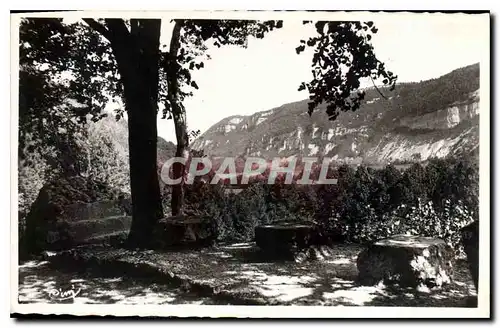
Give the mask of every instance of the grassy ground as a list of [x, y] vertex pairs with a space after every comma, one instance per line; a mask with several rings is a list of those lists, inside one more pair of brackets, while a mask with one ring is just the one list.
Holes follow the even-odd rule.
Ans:
[[[285, 262], [263, 262], [254, 244], [236, 244], [195, 250], [162, 252], [150, 251], [131, 251], [98, 247], [77, 249], [49, 257], [50, 262], [58, 267], [91, 268], [94, 275], [115, 277], [126, 273], [128, 278], [116, 281], [114, 285], [99, 278], [88, 278], [82, 283], [97, 286], [89, 288], [102, 291], [103, 297], [89, 301], [96, 302], [123, 302], [127, 300], [140, 299], [140, 294], [155, 293], [166, 302], [188, 303], [196, 300], [202, 304], [252, 304], [281, 305], [406, 306], [459, 307], [474, 306], [476, 295], [472, 280], [464, 261], [456, 261], [453, 283], [441, 289], [406, 289], [381, 284], [374, 286], [362, 286], [356, 280], [357, 276], [356, 259], [362, 247], [356, 245], [339, 245], [334, 248], [333, 255], [327, 260], [303, 263]], [[131, 280], [138, 281], [135, 277], [149, 277], [153, 283], [149, 288], [146, 281], [138, 286], [129, 285]], [[26, 276], [20, 277], [21, 283], [29, 281]], [[78, 274], [89, 274], [83, 271]]]

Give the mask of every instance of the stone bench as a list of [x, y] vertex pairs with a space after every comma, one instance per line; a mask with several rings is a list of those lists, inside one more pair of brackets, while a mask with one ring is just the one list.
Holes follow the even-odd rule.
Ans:
[[442, 240], [434, 238], [406, 235], [396, 235], [389, 238], [378, 241], [364, 250], [358, 255], [357, 262], [360, 282], [367, 284], [375, 284], [381, 281], [388, 283], [398, 283], [402, 286], [416, 287], [420, 285], [426, 285], [430, 287], [440, 286], [451, 281], [453, 252], [451, 248]]
[[60, 207], [60, 209], [51, 216], [41, 212], [41, 219], [33, 221], [24, 243], [27, 249], [44, 250], [52, 250], [52, 251], [72, 248], [76, 246], [88, 244], [112, 244], [124, 241], [127, 236], [131, 226], [132, 218], [123, 207], [122, 200], [106, 200], [90, 203], [76, 203]]

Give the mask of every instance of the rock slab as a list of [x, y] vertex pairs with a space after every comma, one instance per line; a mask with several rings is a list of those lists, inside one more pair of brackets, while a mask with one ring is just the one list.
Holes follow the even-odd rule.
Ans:
[[375, 284], [381, 281], [388, 283], [398, 283], [402, 286], [417, 287], [421, 285], [425, 285], [429, 287], [436, 287], [451, 282], [452, 276], [452, 270], [453, 250], [443, 240], [434, 238], [408, 235], [396, 235], [389, 238], [378, 241], [364, 250], [358, 255], [357, 262], [357, 266], [359, 273], [359, 278], [362, 283], [369, 284]]

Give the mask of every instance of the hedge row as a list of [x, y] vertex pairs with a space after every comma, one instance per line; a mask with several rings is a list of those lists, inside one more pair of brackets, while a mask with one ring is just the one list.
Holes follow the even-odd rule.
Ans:
[[306, 185], [277, 183], [273, 185], [255, 182], [238, 194], [229, 193], [223, 185], [212, 185], [199, 181], [187, 186], [186, 195], [187, 212], [199, 215], [211, 221], [219, 240], [247, 241], [252, 239], [255, 226], [283, 220], [312, 221], [316, 222], [331, 241], [370, 242], [395, 233], [409, 233], [443, 238], [458, 250], [458, 230], [469, 222], [478, 218], [478, 189], [479, 177], [478, 164], [467, 160], [447, 159], [434, 159], [424, 164], [415, 164], [404, 170], [399, 170], [390, 165], [382, 169], [375, 169], [364, 166], [354, 168], [346, 165], [338, 167], [332, 174], [339, 180], [337, 185]]

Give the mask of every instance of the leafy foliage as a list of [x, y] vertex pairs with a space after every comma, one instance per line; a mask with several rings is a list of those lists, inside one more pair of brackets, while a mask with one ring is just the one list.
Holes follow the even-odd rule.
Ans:
[[[478, 204], [477, 165], [466, 160], [439, 160], [435, 159], [428, 166], [415, 165], [403, 171], [391, 166], [376, 170], [361, 166], [356, 169], [346, 165], [339, 167], [332, 175], [338, 179], [338, 185], [314, 185], [284, 184], [282, 180], [273, 185], [268, 185], [256, 180], [238, 194], [234, 194], [222, 184], [213, 185], [199, 181], [199, 185], [186, 185], [186, 205], [192, 209], [191, 214], [203, 217], [211, 222], [219, 240], [246, 241], [252, 240], [256, 225], [284, 221], [313, 221], [319, 226], [323, 237], [333, 242], [346, 241], [361, 243], [371, 242], [398, 233], [405, 233], [442, 238], [456, 250], [457, 254], [462, 252], [460, 241], [460, 229], [474, 220], [478, 220]], [[459, 191], [457, 184], [452, 181], [458, 181], [461, 187]]]
[[30, 156], [36, 151], [53, 167], [67, 172], [68, 175], [79, 174], [83, 168], [76, 167], [79, 150], [76, 139], [80, 137], [84, 130], [83, 125], [91, 121], [97, 121], [103, 117], [102, 110], [108, 101], [106, 94], [118, 94], [112, 81], [117, 81], [117, 75], [109, 48], [100, 40], [99, 36], [92, 32], [82, 24], [63, 24], [61, 19], [36, 18], [22, 20], [20, 27], [20, 40], [19, 123], [19, 153], [22, 160], [30, 160]]
[[339, 182], [337, 194], [322, 194], [322, 198], [330, 199], [331, 205], [328, 211], [320, 212], [317, 218], [325, 227], [348, 240], [355, 242], [371, 242], [398, 233], [407, 233], [442, 238], [459, 252], [460, 229], [474, 220], [478, 220], [478, 164], [465, 159], [434, 159], [426, 167], [416, 163], [401, 173], [391, 165], [381, 170], [368, 170], [361, 166], [355, 171], [347, 167], [339, 169], [343, 174], [339, 173]]
[[[21, 86], [22, 102], [20, 131], [39, 131], [44, 126], [39, 122], [46, 115], [50, 115], [53, 107], [70, 98], [82, 105], [63, 115], [69, 119], [76, 116], [78, 122], [84, 122], [88, 119], [97, 120], [102, 118], [102, 110], [109, 99], [120, 100], [123, 96], [123, 88], [112, 50], [105, 38], [96, 32], [117, 22], [109, 20], [98, 20], [90, 27], [82, 22], [67, 24], [61, 19], [36, 18], [23, 20], [20, 29]], [[332, 109], [354, 110], [360, 107], [356, 100], [350, 99], [351, 92], [359, 87], [359, 78], [370, 76], [386, 78], [392, 84], [396, 77], [390, 72], [386, 72], [383, 64], [376, 59], [369, 41], [376, 29], [371, 22], [317, 22], [318, 36], [300, 42], [316, 49], [313, 59], [313, 80], [307, 85], [316, 106], [323, 102], [330, 104], [329, 114], [333, 119]], [[189, 20], [176, 20], [182, 25], [181, 36], [181, 47], [176, 57], [172, 59], [165, 44], [161, 49], [161, 61], [169, 65], [159, 65], [159, 102], [163, 107], [163, 117], [172, 118], [168, 95], [167, 74], [175, 74], [181, 87], [177, 94], [180, 106], [185, 97], [192, 95], [192, 90], [198, 88], [189, 71], [201, 69], [209, 58], [208, 45], [222, 46], [227, 45], [246, 46], [249, 37], [262, 38], [269, 32], [283, 26], [283, 21]], [[123, 108], [117, 108], [117, 119], [123, 115]], [[343, 74], [342, 67], [349, 67], [347, 73]], [[324, 72], [316, 73], [320, 67]], [[130, 25], [130, 20], [122, 23]]]
[[474, 221], [473, 213], [468, 210], [461, 201], [454, 204], [450, 200], [445, 201], [444, 207], [439, 211], [431, 201], [424, 203], [419, 199], [417, 205], [410, 207], [403, 204], [399, 206], [394, 210], [381, 216], [376, 215], [374, 210], [368, 205], [368, 214], [363, 223], [357, 223], [353, 225], [347, 225], [344, 227], [346, 234], [352, 235], [351, 240], [355, 242], [370, 242], [389, 237], [396, 234], [406, 234], [424, 236], [428, 236], [442, 239], [455, 250], [456, 255], [463, 256], [464, 252], [460, 232], [462, 228]]
[[51, 171], [50, 168], [39, 154], [34, 154], [30, 161], [19, 161], [18, 168], [18, 209], [19, 231], [19, 236], [22, 236], [25, 226], [25, 219], [29, 212], [32, 205], [36, 199], [40, 190], [50, 178]]
[[[53, 159], [63, 158], [62, 169], [68, 177], [81, 175], [85, 168], [77, 165], [84, 162], [77, 157], [83, 152], [78, 147], [78, 134], [88, 119], [96, 121], [104, 117], [103, 109], [110, 99], [121, 99], [125, 105], [129, 120], [132, 194], [134, 210], [134, 224], [129, 238], [132, 244], [144, 244], [154, 224], [161, 214], [161, 207], [158, 182], [153, 178], [155, 171], [156, 114], [162, 103], [163, 117], [174, 117], [179, 153], [189, 140], [187, 133], [185, 109], [181, 103], [199, 87], [189, 71], [203, 68], [204, 64], [200, 57], [207, 56], [207, 43], [211, 42], [217, 47], [224, 45], [245, 46], [249, 37], [263, 38], [266, 33], [283, 26], [283, 21], [175, 20], [170, 48], [160, 50], [160, 19], [106, 19], [83, 19], [84, 23], [67, 24], [61, 19], [27, 19], [22, 22], [20, 39], [21, 75], [20, 123], [21, 138], [24, 142], [29, 134], [35, 134], [34, 138], [39, 144], [34, 148], [53, 147], [59, 152]], [[369, 39], [376, 29], [371, 22], [317, 22], [316, 26], [319, 37], [310, 39], [307, 43], [318, 51], [313, 58], [313, 80], [308, 86], [313, 101], [310, 112], [320, 103], [327, 102], [331, 120], [336, 117], [337, 106], [342, 110], [357, 110], [361, 96], [351, 98], [351, 91], [359, 87], [359, 78], [368, 76], [385, 77], [384, 84], [392, 83], [396, 79], [375, 57]], [[101, 166], [106, 173], [119, 159], [99, 156], [86, 164]], [[175, 190], [172, 205], [178, 213], [182, 195]], [[98, 141], [104, 149], [109, 149], [110, 141], [103, 139]], [[42, 128], [51, 123], [51, 132], [45, 136]], [[116, 111], [116, 119], [123, 117], [123, 108]], [[102, 172], [90, 171], [95, 177]], [[73, 102], [72, 106], [64, 106], [68, 101]], [[99, 155], [105, 155], [96, 149], [92, 149]], [[184, 171], [175, 169], [175, 174]], [[349, 67], [344, 75], [344, 67]]]
[[[119, 124], [115, 125], [114, 118], [107, 118], [95, 123], [90, 123], [82, 126], [79, 133], [71, 136], [76, 147], [72, 148], [74, 157], [73, 162], [80, 170], [79, 176], [84, 177], [90, 181], [97, 181], [113, 189], [126, 193], [130, 193], [129, 167], [128, 160], [128, 150], [121, 144], [126, 137], [126, 127], [122, 127], [120, 135]], [[28, 158], [29, 160], [19, 159], [18, 191], [19, 195], [19, 219], [21, 223], [28, 213], [39, 192], [44, 185], [52, 180], [68, 176], [68, 172], [59, 166], [50, 165], [47, 159], [51, 157], [41, 155], [38, 151], [31, 152], [26, 147], [22, 152], [21, 158]], [[47, 147], [44, 152], [53, 153], [54, 147]]]
[[30, 77], [37, 73], [39, 78], [38, 88], [33, 88], [32, 81], [25, 80], [24, 76], [20, 76], [20, 83], [22, 91], [21, 96], [29, 94], [24, 109], [36, 116], [42, 118], [44, 114], [49, 112], [53, 105], [65, 101], [68, 97], [82, 105], [71, 113], [77, 117], [79, 122], [87, 122], [87, 114], [91, 114], [91, 119], [96, 121], [103, 117], [101, 111], [108, 102], [108, 95], [119, 96], [121, 91], [118, 81], [118, 74], [110, 49], [101, 37], [82, 23], [64, 24], [62, 19], [56, 19], [36, 18], [23, 20], [20, 26], [20, 63], [21, 71], [26, 77]]
[[391, 90], [395, 87], [397, 76], [385, 69], [385, 65], [376, 58], [373, 47], [369, 41], [378, 30], [372, 22], [331, 22], [319, 21], [314, 24], [318, 35], [305, 40], [301, 40], [301, 45], [296, 48], [297, 54], [305, 50], [305, 46], [314, 47], [315, 51], [312, 61], [313, 81], [301, 84], [299, 91], [307, 88], [310, 94], [310, 101], [308, 105], [310, 115], [317, 106], [323, 103], [327, 103], [326, 111], [330, 120], [335, 120], [341, 111], [355, 111], [359, 108], [364, 97], [364, 92], [360, 91], [353, 94], [360, 86], [360, 79], [369, 77], [373, 80], [383, 78], [383, 84], [391, 86]]

